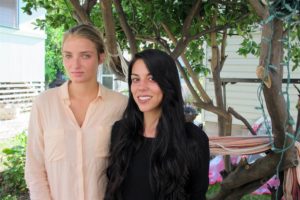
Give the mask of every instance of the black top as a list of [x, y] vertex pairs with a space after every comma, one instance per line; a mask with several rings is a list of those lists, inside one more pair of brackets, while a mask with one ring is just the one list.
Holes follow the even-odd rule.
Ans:
[[141, 147], [133, 157], [131, 162], [129, 166], [127, 177], [125, 179], [123, 185], [122, 193], [123, 193], [124, 200], [130, 199], [131, 200], [154, 200], [154, 195], [151, 189], [149, 178], [150, 172], [150, 166], [151, 146], [155, 139], [151, 138], [144, 138], [144, 141]]
[[[133, 156], [128, 169], [127, 175], [122, 185], [122, 194], [123, 200], [155, 200], [155, 195], [151, 188], [150, 181], [150, 165], [151, 151], [152, 145], [156, 139], [143, 137], [143, 142], [141, 146]], [[191, 143], [189, 147], [193, 153], [202, 154], [200, 155], [196, 155], [197, 160], [193, 161], [193, 165], [189, 167], [189, 178], [187, 182], [186, 188], [186, 192], [188, 195], [190, 200], [202, 200], [206, 199], [205, 196], [208, 186], [209, 154], [208, 138], [202, 129], [198, 127], [192, 123], [186, 123], [185, 126], [188, 139], [190, 139]], [[117, 138], [115, 133], [118, 132], [118, 122], [113, 126], [111, 142], [112, 148], [115, 143]], [[195, 144], [199, 147], [197, 151], [193, 151]]]

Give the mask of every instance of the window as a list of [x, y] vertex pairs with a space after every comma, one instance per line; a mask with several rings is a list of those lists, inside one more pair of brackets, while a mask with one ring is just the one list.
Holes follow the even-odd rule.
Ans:
[[101, 83], [106, 87], [110, 89], [115, 89], [114, 74], [110, 72], [110, 70], [104, 65], [103, 64], [100, 68], [100, 73], [99, 78]]
[[19, 22], [18, 17], [19, 19], [18, 6], [18, 0], [0, 0], [0, 26], [4, 26], [14, 28], [18, 28], [19, 24], [18, 24]]
[[102, 84], [108, 88], [113, 89], [114, 89], [113, 86], [113, 77], [109, 76], [103, 76], [102, 79]]

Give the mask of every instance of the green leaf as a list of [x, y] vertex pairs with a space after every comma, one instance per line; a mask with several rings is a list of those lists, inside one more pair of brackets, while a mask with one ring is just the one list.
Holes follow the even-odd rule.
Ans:
[[2, 150], [2, 152], [8, 155], [14, 154], [16, 151], [15, 149], [10, 148], [6, 148]]

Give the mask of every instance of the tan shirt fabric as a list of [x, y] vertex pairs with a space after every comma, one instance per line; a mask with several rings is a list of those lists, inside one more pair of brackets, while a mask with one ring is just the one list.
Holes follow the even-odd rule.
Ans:
[[82, 127], [79, 126], [69, 106], [70, 102], [68, 91], [68, 82], [59, 87], [47, 90], [37, 97], [32, 109], [31, 114], [28, 132], [29, 134], [28, 138], [27, 153], [25, 169], [25, 177], [30, 193], [31, 200], [102, 200], [105, 190], [106, 178], [104, 170], [106, 166], [106, 159], [108, 155], [109, 149], [111, 127], [116, 120], [120, 119], [127, 103], [127, 98], [100, 85], [97, 98], [89, 105]]

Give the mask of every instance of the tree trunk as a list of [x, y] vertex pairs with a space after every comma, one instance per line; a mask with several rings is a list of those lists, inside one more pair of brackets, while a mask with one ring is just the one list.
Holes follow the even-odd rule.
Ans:
[[[217, 32], [213, 32], [209, 35], [211, 35], [212, 56], [211, 60], [211, 64], [212, 74], [214, 82], [214, 88], [216, 100], [216, 104], [218, 108], [219, 108], [225, 111], [224, 106], [222, 91], [222, 87], [220, 75], [220, 54], [217, 42]], [[219, 136], [224, 136], [225, 130], [225, 121], [223, 117], [219, 115], [218, 116], [218, 132]], [[215, 14], [212, 20], [212, 26], [216, 25], [216, 16]]]
[[128, 40], [130, 48], [131, 55], [134, 55], [138, 50], [136, 44], [137, 46], [137, 43], [135, 37], [135, 36], [132, 31], [126, 19], [126, 16], [122, 7], [121, 2], [120, 0], [114, 0], [114, 4], [119, 17], [119, 20], [122, 28]]
[[101, 7], [103, 20], [104, 24], [105, 32], [106, 43], [107, 53], [106, 57], [109, 59], [110, 67], [120, 80], [124, 80], [124, 74], [122, 70], [121, 64], [118, 52], [118, 46], [117, 41], [115, 28], [115, 24], [112, 12], [112, 1], [110, 0], [102, 0], [100, 1]]
[[[275, 19], [262, 27], [262, 35], [261, 52], [259, 66], [263, 66], [266, 71], [266, 77], [264, 77], [264, 81], [268, 81], [268, 88], [264, 83], [263, 87], [263, 91], [267, 107], [272, 123], [272, 132], [274, 139], [274, 143], [275, 151], [270, 153], [265, 157], [257, 160], [254, 164], [250, 165], [246, 163], [241, 164], [223, 180], [220, 192], [212, 199], [217, 200], [240, 198], [239, 193], [246, 194], [262, 185], [265, 182], [259, 180], [266, 180], [276, 173], [276, 170], [281, 170], [297, 165], [297, 160], [294, 148], [291, 148], [282, 155], [281, 150], [285, 147], [291, 144], [292, 140], [286, 140], [285, 135], [287, 128], [287, 124], [288, 114], [285, 100], [282, 91], [282, 86], [283, 66], [281, 65], [283, 56], [283, 46], [282, 42], [283, 34], [283, 23], [279, 20]], [[247, 189], [247, 185], [252, 183], [256, 186], [250, 189], [252, 190]], [[268, 67], [272, 65], [275, 67], [270, 68]]]

